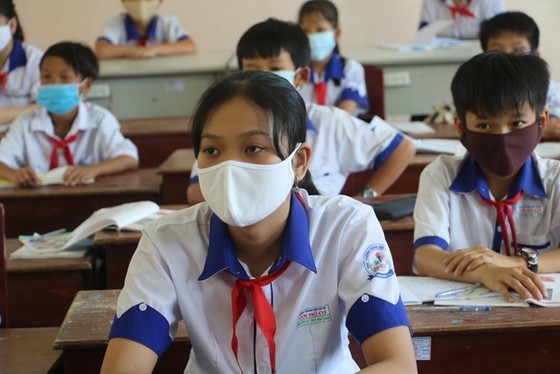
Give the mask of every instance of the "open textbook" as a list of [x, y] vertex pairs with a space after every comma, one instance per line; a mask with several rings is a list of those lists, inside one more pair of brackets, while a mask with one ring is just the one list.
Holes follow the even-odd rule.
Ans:
[[538, 274], [547, 289], [548, 298], [539, 301], [531, 298], [523, 300], [517, 293], [511, 293], [514, 297], [515, 301], [511, 303], [505, 300], [499, 293], [491, 291], [482, 285], [469, 283], [451, 281], [429, 277], [403, 276], [398, 277], [402, 300], [405, 305], [417, 305], [427, 302], [432, 302], [436, 306], [480, 306], [503, 307], [527, 307], [531, 304], [547, 307], [560, 307], [560, 274], [557, 273], [553, 274]]
[[[44, 186], [64, 184], [63, 176], [66, 171], [68, 166], [63, 166], [50, 170], [47, 172], [41, 172], [35, 171], [41, 183], [37, 186]], [[16, 184], [8, 180], [0, 179], [0, 188], [11, 188], [16, 187]], [[82, 180], [82, 184], [90, 184], [95, 182], [95, 178], [89, 178]]]
[[95, 212], [72, 232], [58, 232], [42, 235], [19, 236], [19, 239], [24, 245], [33, 251], [39, 253], [57, 252], [75, 248], [81, 246], [88, 245], [87, 238], [96, 232], [109, 227], [113, 227], [120, 230], [140, 231], [142, 226], [146, 223], [161, 216], [173, 212], [170, 210], [161, 210], [157, 204], [151, 201], [140, 201], [138, 202], [128, 203], [112, 207], [99, 209]]

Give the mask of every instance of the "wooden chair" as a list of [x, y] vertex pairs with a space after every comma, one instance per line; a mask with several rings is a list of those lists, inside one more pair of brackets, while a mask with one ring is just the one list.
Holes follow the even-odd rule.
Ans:
[[7, 272], [6, 268], [7, 260], [7, 255], [5, 243], [5, 228], [4, 221], [5, 217], [4, 210], [4, 206], [0, 203], [0, 327], [4, 328], [8, 326], [8, 311], [7, 284]]
[[368, 122], [376, 115], [385, 119], [384, 86], [383, 74], [383, 70], [371, 64], [364, 64], [365, 82], [368, 95], [370, 108], [368, 113], [361, 115], [360, 118]]

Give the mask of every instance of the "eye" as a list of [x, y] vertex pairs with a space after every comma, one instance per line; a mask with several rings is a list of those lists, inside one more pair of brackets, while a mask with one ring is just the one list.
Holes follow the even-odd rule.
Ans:
[[205, 155], [210, 156], [214, 156], [218, 154], [219, 153], [217, 149], [213, 147], [207, 146], [202, 149], [202, 153]]
[[524, 126], [525, 124], [525, 122], [523, 121], [515, 121], [511, 123], [511, 127], [514, 128], [520, 128]]
[[489, 130], [491, 127], [491, 125], [487, 123], [480, 123], [476, 125], [477, 128], [483, 130]]
[[246, 147], [246, 152], [249, 153], [258, 153], [262, 151], [263, 149], [264, 148], [257, 146], [253, 145]]

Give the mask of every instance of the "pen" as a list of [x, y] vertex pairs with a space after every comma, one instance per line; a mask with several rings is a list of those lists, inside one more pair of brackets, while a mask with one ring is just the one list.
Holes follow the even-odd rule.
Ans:
[[411, 308], [411, 310], [418, 311], [448, 311], [446, 310], [465, 312], [480, 312], [491, 311], [491, 306], [436, 306], [431, 307], [421, 307]]
[[474, 289], [481, 287], [480, 285], [474, 285], [476, 286], [472, 286], [455, 289], [441, 292], [435, 294], [436, 299], [439, 298], [443, 298], [456, 295], [464, 292], [476, 290]]

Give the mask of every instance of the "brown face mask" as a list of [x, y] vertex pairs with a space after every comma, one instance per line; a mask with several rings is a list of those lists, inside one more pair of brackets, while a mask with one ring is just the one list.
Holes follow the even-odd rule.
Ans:
[[506, 134], [490, 134], [475, 132], [464, 128], [461, 137], [461, 142], [481, 167], [496, 175], [504, 177], [514, 175], [527, 160], [541, 139], [543, 128], [541, 123], [537, 120], [534, 124], [528, 126], [520, 130], [514, 130]]

